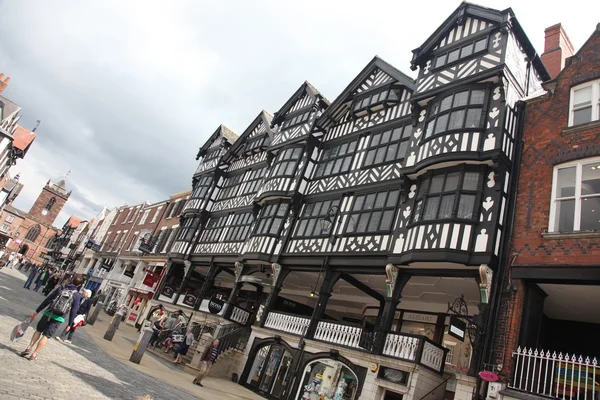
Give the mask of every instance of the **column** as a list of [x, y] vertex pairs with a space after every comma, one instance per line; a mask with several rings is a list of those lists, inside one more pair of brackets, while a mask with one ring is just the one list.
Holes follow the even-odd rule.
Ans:
[[318, 301], [313, 311], [313, 313], [306, 335], [307, 338], [313, 338], [318, 324], [322, 317], [326, 309], [328, 300], [330, 298], [333, 287], [340, 277], [342, 273], [335, 271], [333, 271], [326, 267], [326, 272], [320, 288]]
[[163, 268], [165, 268], [165, 272], [163, 273], [161, 277], [161, 281], [160, 281], [156, 291], [154, 294], [153, 299], [157, 300], [165, 286], [168, 279], [167, 280], [168, 276], [172, 273], [171, 268], [172, 263], [169, 259]]
[[192, 263], [190, 261], [186, 260], [185, 262], [184, 260], [184, 276], [175, 296], [172, 304], [176, 304], [183, 289], [189, 280], [189, 276], [190, 276], [193, 269]]
[[386, 282], [386, 295], [383, 307], [378, 317], [373, 347], [373, 353], [380, 354], [383, 350], [387, 334], [391, 329], [394, 319], [394, 315], [401, 298], [401, 294], [404, 287], [411, 277], [409, 274], [404, 273], [397, 267], [392, 264], [388, 264], [385, 268], [387, 277]]
[[271, 291], [268, 297], [263, 310], [259, 324], [260, 327], [264, 327], [267, 318], [270, 311], [274, 305], [277, 299], [282, 287], [283, 282], [291, 270], [283, 270], [280, 264], [274, 263], [272, 266], [273, 272], [273, 286], [271, 287]]
[[211, 290], [214, 286], [216, 277], [221, 271], [221, 268], [213, 265], [211, 265], [202, 286], [198, 297], [199, 297], [195, 308], [197, 311], [203, 299], [208, 298]]

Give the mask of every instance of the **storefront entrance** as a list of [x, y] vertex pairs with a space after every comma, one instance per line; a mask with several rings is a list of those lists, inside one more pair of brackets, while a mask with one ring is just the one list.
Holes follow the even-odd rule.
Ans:
[[292, 354], [281, 345], [266, 345], [258, 350], [247, 379], [247, 385], [261, 394], [270, 398], [281, 399], [286, 396], [292, 376]]
[[341, 362], [330, 359], [322, 359], [311, 362], [305, 369], [298, 392], [295, 400], [353, 400], [357, 398], [358, 379], [352, 370]]

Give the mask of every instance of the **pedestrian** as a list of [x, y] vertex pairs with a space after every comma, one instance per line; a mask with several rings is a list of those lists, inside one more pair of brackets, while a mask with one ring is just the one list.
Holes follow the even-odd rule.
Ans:
[[24, 288], [29, 289], [35, 278], [38, 272], [38, 268], [37, 265], [33, 265], [30, 269], [30, 272], [28, 277], [24, 286]]
[[46, 284], [42, 292], [46, 297], [54, 288], [58, 283], [59, 282], [58, 273], [54, 271], [49, 271], [50, 276], [46, 283]]
[[43, 268], [36, 281], [34, 291], [38, 291], [40, 287], [44, 285], [47, 281], [49, 277], [49, 273], [47, 268]]
[[202, 382], [203, 378], [207, 375], [215, 362], [216, 362], [219, 355], [219, 340], [215, 339], [212, 344], [212, 347], [208, 345], [201, 362], [199, 366], [200, 370], [194, 379], [193, 383], [203, 387]]
[[192, 331], [191, 327], [187, 327], [187, 332], [184, 339], [177, 349], [174, 354], [176, 359], [172, 362], [179, 365], [182, 360], [182, 356], [186, 355], [189, 348], [193, 343], [194, 339], [194, 335]]
[[20, 355], [24, 357], [29, 356], [29, 360], [36, 360], [39, 353], [45, 346], [49, 338], [53, 337], [58, 327], [65, 322], [65, 317], [68, 317], [68, 325], [72, 326], [81, 302], [81, 296], [78, 289], [82, 282], [82, 278], [75, 278], [72, 283], [57, 288], [39, 305], [31, 317], [32, 319], [45, 308], [47, 308], [37, 325], [29, 346]]
[[101, 290], [98, 290], [94, 295], [91, 300], [92, 301], [92, 305], [95, 307], [102, 297], [102, 301], [101, 301], [102, 303], [105, 297], [105, 295], [104, 297]]
[[84, 325], [88, 317], [89, 312], [92, 304], [90, 297], [91, 297], [91, 290], [87, 289], [84, 289], [82, 295], [83, 298], [79, 307], [77, 311], [77, 315], [74, 320], [72, 325], [68, 325], [62, 333], [58, 336], [56, 336], [56, 339], [64, 343], [70, 344], [74, 333], [78, 327]]
[[167, 317], [166, 315], [163, 315], [153, 323], [152, 328], [153, 331], [149, 344], [150, 345], [154, 347], [159, 343], [159, 337], [161, 332], [164, 328], [164, 327]]

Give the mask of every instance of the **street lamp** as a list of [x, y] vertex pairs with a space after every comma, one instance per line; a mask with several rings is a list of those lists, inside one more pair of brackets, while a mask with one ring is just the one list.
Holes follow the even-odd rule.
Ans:
[[320, 220], [321, 226], [321, 233], [329, 233], [330, 237], [329, 236], [329, 241], [332, 245], [335, 243], [336, 237], [333, 233], [333, 225], [338, 214], [340, 210], [338, 206], [334, 204], [328, 211], [326, 217]]

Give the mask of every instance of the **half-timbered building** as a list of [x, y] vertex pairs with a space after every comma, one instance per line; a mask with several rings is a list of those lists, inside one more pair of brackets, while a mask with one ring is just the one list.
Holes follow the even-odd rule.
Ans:
[[[482, 370], [490, 344], [487, 339], [497, 311], [496, 286], [506, 254], [506, 238], [512, 213], [515, 156], [519, 150], [522, 111], [519, 102], [549, 76], [511, 10], [499, 11], [464, 3], [414, 52], [410, 68], [419, 72], [415, 80], [376, 56], [331, 104], [306, 82], [270, 121], [268, 148], [254, 153], [252, 136], [260, 116], [214, 167], [223, 177], [206, 190], [206, 222], [189, 223], [190, 233], [179, 235], [177, 257], [187, 262], [174, 302], [178, 303], [187, 286], [201, 297], [192, 299], [195, 308], [242, 325], [253, 324], [240, 375], [240, 383], [270, 398], [285, 399], [339, 398], [348, 399], [416, 399], [448, 393], [458, 399], [469, 399], [477, 388], [476, 373]], [[255, 157], [265, 164], [265, 176], [251, 202], [246, 202], [244, 188], [255, 168], [244, 160]], [[232, 232], [245, 231], [245, 224], [249, 225], [242, 244], [231, 244]], [[225, 270], [230, 282], [219, 287], [214, 277]], [[232, 167], [242, 159], [244, 172]], [[191, 276], [197, 268], [205, 268], [195, 277]], [[252, 210], [247, 221], [241, 216]]]

